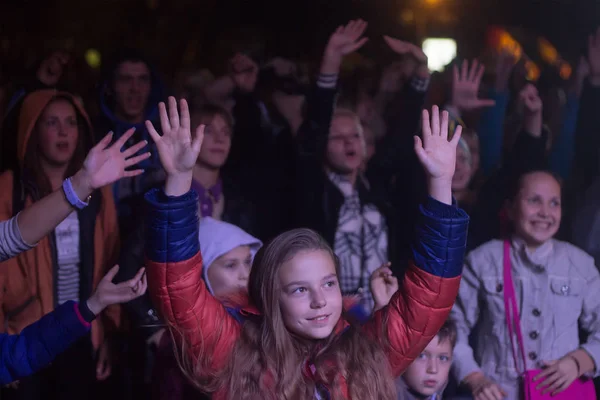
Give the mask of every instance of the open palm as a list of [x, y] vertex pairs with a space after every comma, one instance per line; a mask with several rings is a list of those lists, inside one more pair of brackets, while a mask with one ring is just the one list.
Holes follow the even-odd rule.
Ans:
[[163, 167], [168, 175], [176, 175], [184, 173], [190, 173], [196, 162], [201, 146], [204, 135], [204, 125], [200, 125], [197, 129], [193, 141], [190, 128], [190, 115], [188, 105], [185, 99], [180, 100], [180, 115], [177, 108], [177, 103], [174, 97], [169, 97], [168, 102], [169, 109], [168, 113], [165, 105], [162, 101], [159, 106], [160, 121], [163, 135], [160, 136], [150, 121], [146, 121], [146, 126], [150, 135], [156, 144], [160, 159]]
[[113, 183], [118, 180], [124, 177], [132, 177], [143, 173], [143, 169], [127, 170], [126, 169], [146, 159], [150, 156], [149, 152], [136, 156], [133, 155], [147, 145], [147, 141], [141, 141], [121, 152], [121, 149], [134, 133], [135, 129], [131, 128], [112, 145], [108, 147], [113, 136], [112, 132], [106, 135], [88, 154], [84, 162], [83, 170], [86, 175], [89, 185], [94, 190]]
[[432, 110], [431, 121], [428, 110], [423, 110], [422, 115], [422, 139], [415, 135], [415, 151], [420, 161], [430, 178], [451, 180], [454, 174], [456, 161], [456, 148], [461, 136], [462, 126], [458, 125], [451, 140], [448, 140], [448, 114], [446, 111], [442, 112], [441, 120], [438, 106], [433, 106]]
[[330, 37], [327, 47], [327, 52], [336, 54], [343, 56], [351, 53], [357, 50], [365, 44], [368, 39], [362, 37], [367, 27], [367, 22], [360, 20], [354, 20], [349, 22], [346, 26], [339, 26], [336, 30]]
[[460, 110], [467, 111], [495, 105], [495, 101], [488, 99], [479, 99], [478, 94], [480, 85], [485, 69], [484, 65], [475, 60], [470, 64], [465, 60], [462, 64], [460, 70], [455, 64], [453, 71], [452, 104]]

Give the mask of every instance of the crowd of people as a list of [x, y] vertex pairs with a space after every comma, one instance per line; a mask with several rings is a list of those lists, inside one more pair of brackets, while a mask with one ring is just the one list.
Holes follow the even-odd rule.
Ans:
[[139, 51], [119, 51], [99, 87], [99, 103], [92, 107], [81, 94], [63, 90], [60, 81], [71, 55], [58, 51], [43, 60], [31, 81], [18, 87], [2, 114], [0, 168], [0, 314], [4, 322], [0, 343], [0, 400], [100, 398], [173, 400], [202, 399], [471, 399], [596, 398], [593, 381], [600, 373], [600, 286], [598, 232], [600, 228], [598, 104], [600, 100], [600, 30], [592, 36], [570, 81], [526, 79], [524, 61], [502, 52], [482, 61], [454, 60], [443, 73], [431, 74], [421, 47], [387, 35], [379, 38], [397, 58], [390, 64], [344, 69], [346, 59], [366, 44], [367, 22], [356, 19], [332, 32], [311, 80], [295, 62], [279, 57], [263, 62], [241, 53], [232, 55], [226, 73], [214, 75], [205, 70], [189, 75], [175, 91], [166, 90], [152, 64]]

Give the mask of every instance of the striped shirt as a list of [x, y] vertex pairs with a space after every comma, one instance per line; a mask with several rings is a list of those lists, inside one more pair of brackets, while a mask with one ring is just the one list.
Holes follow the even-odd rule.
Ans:
[[79, 302], [79, 285], [80, 277], [79, 266], [80, 262], [79, 245], [80, 232], [78, 216], [76, 212], [73, 212], [55, 228], [55, 232], [58, 264], [57, 279], [57, 303], [60, 305], [70, 300]]
[[0, 262], [14, 257], [20, 253], [30, 249], [35, 246], [25, 242], [22, 237], [17, 222], [17, 215], [9, 220], [0, 222]]

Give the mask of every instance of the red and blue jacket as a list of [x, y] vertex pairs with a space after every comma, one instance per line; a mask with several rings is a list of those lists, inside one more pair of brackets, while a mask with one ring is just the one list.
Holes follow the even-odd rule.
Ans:
[[[202, 278], [202, 260], [198, 240], [197, 196], [193, 191], [178, 197], [167, 197], [162, 190], [151, 190], [145, 197], [149, 205], [146, 244], [147, 270], [150, 294], [165, 319], [183, 334], [190, 357], [194, 359], [203, 354], [213, 355], [209, 371], [202, 371], [207, 377], [216, 375], [226, 366], [235, 343], [240, 337], [242, 326], [239, 321], [247, 316], [259, 314], [259, 310], [242, 304], [225, 306], [211, 295]], [[399, 376], [431, 341], [447, 318], [457, 296], [465, 251], [469, 217], [459, 208], [441, 203], [429, 197], [419, 210], [419, 219], [412, 248], [413, 259], [408, 268], [400, 289], [392, 298], [387, 306], [376, 312], [361, 328], [366, 336], [381, 344], [395, 376]], [[341, 319], [335, 331], [342, 334], [349, 323]], [[227, 399], [227, 393], [221, 391], [213, 394], [213, 400]], [[382, 331], [387, 338], [381, 338]]]
[[51, 363], [57, 356], [90, 331], [90, 324], [94, 317], [85, 306], [83, 307], [72, 301], [68, 301], [32, 324], [23, 329], [21, 333], [16, 335], [0, 334], [0, 385], [4, 385], [34, 373]]

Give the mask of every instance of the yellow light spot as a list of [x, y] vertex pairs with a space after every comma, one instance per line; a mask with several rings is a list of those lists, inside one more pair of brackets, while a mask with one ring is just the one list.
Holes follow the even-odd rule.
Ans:
[[95, 69], [100, 67], [101, 63], [101, 56], [99, 51], [95, 49], [88, 49], [85, 53], [84, 57], [89, 66]]

